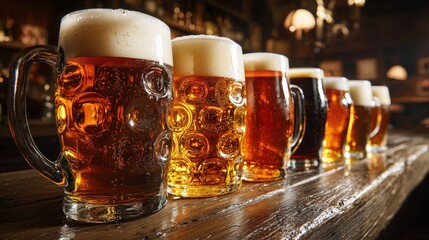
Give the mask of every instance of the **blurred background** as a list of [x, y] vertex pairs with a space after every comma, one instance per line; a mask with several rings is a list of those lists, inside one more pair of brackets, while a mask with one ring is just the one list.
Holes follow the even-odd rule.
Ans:
[[[387, 1], [367, 0], [182, 0], [81, 0], [69, 1], [47, 0], [2, 0], [0, 4], [0, 104], [1, 108], [0, 121], [0, 172], [29, 168], [16, 148], [8, 128], [6, 110], [8, 69], [12, 60], [23, 48], [38, 44], [57, 45], [60, 20], [67, 13], [81, 9], [98, 7], [109, 8], [122, 8], [144, 12], [159, 18], [170, 26], [172, 37], [193, 34], [207, 34], [229, 37], [241, 45], [244, 52], [268, 51], [286, 55], [289, 59], [291, 67], [321, 67], [327, 76], [344, 76], [350, 79], [369, 79], [373, 85], [384, 85], [389, 87], [392, 100], [391, 127], [401, 129], [416, 129], [429, 132], [429, 1], [419, 0], [391, 0]], [[53, 160], [60, 149], [55, 129], [55, 123], [53, 99], [54, 83], [54, 72], [44, 65], [33, 65], [27, 90], [27, 108], [31, 130], [40, 149]], [[400, 219], [396, 218], [392, 223], [402, 227], [390, 227], [380, 235], [381, 239], [401, 238], [403, 233], [409, 239], [429, 237], [419, 226], [428, 227], [428, 212], [404, 210], [406, 203], [400, 211], [406, 211]], [[424, 187], [429, 185], [427, 178], [409, 199], [418, 194], [409, 206], [429, 200]], [[412, 227], [413, 231], [404, 231]]]

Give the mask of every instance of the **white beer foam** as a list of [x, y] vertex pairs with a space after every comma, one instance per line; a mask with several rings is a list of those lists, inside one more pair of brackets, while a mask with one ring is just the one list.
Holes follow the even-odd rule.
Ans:
[[325, 89], [334, 89], [344, 91], [349, 91], [348, 79], [344, 77], [324, 77], [323, 80], [324, 85]]
[[63, 48], [65, 55], [65, 59], [69, 58], [87, 56], [102, 56], [125, 57], [152, 60], [161, 63], [172, 65], [173, 63], [172, 56], [170, 31], [168, 26], [160, 20], [148, 15], [139, 12], [120, 9], [88, 9], [74, 12], [67, 15], [62, 19], [60, 28], [59, 39], [59, 46]]
[[178, 37], [172, 40], [174, 67], [174, 76], [188, 76], [192, 75], [207, 76], [218, 76], [231, 78], [240, 81], [245, 81], [242, 47], [230, 39], [222, 37], [203, 35], [189, 35], [191, 36]]
[[382, 105], [390, 105], [391, 103], [391, 101], [388, 87], [384, 86], [372, 86], [372, 93], [375, 97], [379, 98]]
[[283, 55], [271, 53], [263, 52], [259, 52], [255, 53], [249, 53], [243, 55], [245, 71], [254, 71], [261, 70], [278, 71], [284, 73], [289, 69], [289, 62], [288, 58]]
[[287, 72], [287, 76], [290, 78], [322, 78], [324, 77], [324, 73], [322, 69], [316, 68], [292, 68]]
[[372, 98], [372, 94], [371, 85], [370, 81], [364, 80], [350, 80], [348, 82], [350, 89], [350, 94], [353, 101], [354, 105], [361, 106], [371, 106]]

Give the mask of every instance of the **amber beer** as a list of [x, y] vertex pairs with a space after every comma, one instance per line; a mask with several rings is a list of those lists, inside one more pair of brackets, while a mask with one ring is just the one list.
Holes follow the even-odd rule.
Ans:
[[373, 96], [378, 98], [381, 105], [372, 108], [371, 129], [374, 129], [377, 124], [377, 121], [379, 121], [379, 128], [377, 132], [372, 136], [370, 138], [367, 148], [368, 152], [374, 153], [378, 153], [386, 151], [387, 147], [386, 146], [388, 134], [387, 133], [390, 116], [389, 108], [391, 103], [390, 97], [389, 90], [386, 86], [372, 86], [372, 92]]
[[293, 170], [305, 170], [317, 168], [320, 166], [322, 159], [322, 150], [325, 131], [325, 127], [327, 115], [327, 99], [324, 90], [322, 78], [325, 76], [322, 70], [317, 68], [293, 68], [288, 71], [288, 75], [291, 83], [297, 85], [303, 90], [305, 99], [305, 113], [306, 119], [304, 136], [301, 143], [293, 155], [288, 167]]
[[349, 128], [347, 139], [346, 150], [346, 159], [348, 162], [350, 161], [362, 159], [367, 156], [366, 147], [369, 139], [369, 135], [371, 131], [371, 108], [373, 99], [371, 89], [371, 82], [364, 80], [349, 80], [350, 94], [353, 101], [354, 105], [351, 110], [351, 122]]
[[[57, 83], [55, 97], [56, 123], [61, 145], [61, 155], [53, 166], [46, 164], [36, 169], [57, 184], [64, 186], [65, 194], [63, 209], [67, 216], [76, 220], [88, 222], [112, 222], [144, 215], [160, 210], [167, 203], [166, 176], [171, 149], [171, 132], [166, 124], [166, 114], [168, 106], [172, 99], [172, 53], [169, 27], [161, 21], [148, 15], [133, 11], [104, 9], [89, 9], [71, 13], [62, 18], [59, 35], [59, 53], [46, 46], [38, 47], [38, 52], [45, 52], [41, 59], [52, 65], [59, 61], [60, 74], [57, 78]], [[29, 146], [25, 146], [32, 151], [37, 152]]]
[[[62, 76], [58, 78], [55, 101], [57, 112], [56, 117], [62, 150], [73, 180], [73, 187], [70, 191], [66, 191], [66, 197], [73, 202], [84, 202], [103, 205], [116, 204], [125, 204], [132, 202], [148, 201], [154, 198], [162, 198], [160, 190], [165, 184], [165, 179], [161, 178], [166, 170], [166, 163], [169, 158], [171, 135], [162, 120], [166, 111], [168, 103], [171, 99], [170, 80], [172, 70], [171, 66], [160, 64], [156, 61], [121, 57], [75, 57], [66, 60], [66, 66]], [[156, 79], [158, 87], [154, 89], [154, 79]], [[165, 204], [165, 199], [162, 199], [161, 204]]]
[[322, 162], [325, 164], [329, 164], [344, 161], [344, 151], [350, 119], [350, 109], [353, 105], [349, 92], [348, 79], [343, 77], [325, 77], [323, 80], [326, 94], [328, 101], [327, 119], [325, 129], [325, 136], [323, 144]]
[[[244, 147], [245, 153], [244, 157], [243, 180], [250, 181], [272, 181], [284, 178], [292, 150], [292, 146], [298, 146], [298, 140], [301, 134], [296, 133], [293, 138], [294, 122], [298, 121], [298, 126], [295, 131], [302, 129], [303, 119], [303, 96], [298, 93], [295, 101], [301, 101], [301, 104], [295, 105], [290, 86], [286, 78], [286, 72], [289, 68], [288, 59], [283, 55], [268, 53], [250, 53], [244, 55], [244, 61], [246, 80], [246, 124], [245, 143]], [[296, 117], [294, 111], [295, 106], [297, 108], [301, 107]]]
[[168, 175], [168, 193], [184, 197], [206, 197], [224, 194], [237, 190], [241, 186], [242, 162], [244, 152], [242, 147], [245, 128], [244, 124], [245, 118], [244, 71], [241, 47], [230, 39], [212, 36], [201, 35], [175, 38], [172, 42], [174, 62], [174, 100], [168, 111], [168, 124], [173, 131], [173, 152]]

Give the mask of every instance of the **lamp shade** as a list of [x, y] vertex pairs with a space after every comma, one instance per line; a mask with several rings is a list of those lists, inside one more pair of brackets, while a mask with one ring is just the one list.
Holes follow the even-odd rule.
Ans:
[[386, 76], [389, 78], [397, 80], [406, 80], [408, 76], [407, 77], [407, 72], [405, 68], [399, 65], [395, 65], [391, 67], [387, 70]]
[[284, 24], [285, 28], [292, 32], [296, 31], [297, 30], [309, 30], [314, 28], [316, 24], [315, 18], [312, 13], [307, 10], [303, 9], [298, 9], [289, 13], [286, 18], [284, 22]]

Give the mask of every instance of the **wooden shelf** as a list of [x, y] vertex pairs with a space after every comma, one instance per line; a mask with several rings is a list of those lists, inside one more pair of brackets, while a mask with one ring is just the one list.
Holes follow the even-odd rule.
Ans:
[[392, 103], [420, 103], [429, 102], [429, 96], [411, 96], [409, 97], [402, 97], [392, 98]]
[[14, 50], [19, 50], [23, 49], [27, 47], [29, 47], [29, 45], [26, 45], [19, 42], [13, 41], [9, 42], [0, 42], [0, 48], [6, 48]]

